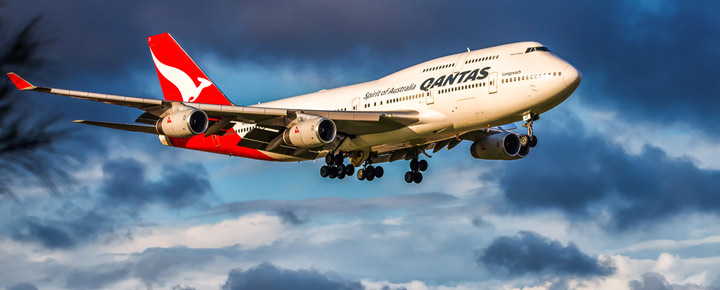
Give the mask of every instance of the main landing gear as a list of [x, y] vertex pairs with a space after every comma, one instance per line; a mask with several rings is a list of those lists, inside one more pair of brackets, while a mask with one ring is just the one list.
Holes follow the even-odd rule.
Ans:
[[336, 178], [340, 179], [344, 179], [346, 176], [350, 176], [354, 174], [355, 170], [354, 166], [352, 164], [344, 165], [344, 157], [341, 152], [337, 154], [330, 154], [326, 155], [325, 160], [327, 165], [322, 166], [320, 170], [320, 175], [323, 177], [328, 177], [332, 179]]
[[[320, 170], [320, 175], [323, 177], [328, 177], [332, 179], [343, 179], [347, 176], [352, 176], [355, 172], [355, 167], [351, 164], [344, 165], [344, 160], [345, 156], [341, 153], [334, 154], [330, 154], [326, 155], [325, 160], [327, 165], [322, 166]], [[384, 169], [380, 166], [376, 167], [372, 165], [372, 159], [368, 158], [362, 168], [357, 171], [357, 179], [371, 181], [377, 178], [382, 178], [384, 174]]]
[[368, 158], [363, 166], [363, 168], [358, 170], [357, 175], [358, 180], [364, 180], [371, 181], [377, 178], [382, 178], [384, 174], [384, 170], [383, 167], [379, 166], [376, 167], [372, 165], [372, 159]]
[[524, 147], [524, 146], [535, 147], [538, 141], [536, 136], [533, 133], [533, 122], [539, 119], [539, 114], [530, 113], [523, 115], [523, 119], [526, 123], [521, 126], [527, 128], [528, 135], [520, 135], [520, 145]]
[[[327, 164], [321, 167], [320, 174], [323, 177], [328, 177], [332, 179], [343, 179], [347, 176], [352, 176], [355, 172], [355, 167], [351, 164], [344, 165], [344, 158], [346, 157], [343, 153], [331, 154], [326, 155], [325, 160]], [[416, 152], [413, 159], [410, 162], [410, 171], [407, 171], [404, 176], [404, 180], [408, 183], [421, 183], [423, 179], [422, 173], [428, 169], [428, 162], [425, 160], [419, 160], [419, 153]], [[376, 178], [382, 178], [384, 175], [384, 169], [380, 166], [372, 166], [372, 158], [367, 158], [361, 168], [357, 170], [356, 177], [360, 180], [372, 181]]]
[[422, 182], [423, 176], [421, 171], [426, 171], [428, 167], [428, 162], [425, 160], [419, 160], [415, 158], [410, 161], [410, 169], [412, 170], [406, 172], [404, 176], [404, 180], [408, 183], [412, 183], [413, 182], [418, 183]]

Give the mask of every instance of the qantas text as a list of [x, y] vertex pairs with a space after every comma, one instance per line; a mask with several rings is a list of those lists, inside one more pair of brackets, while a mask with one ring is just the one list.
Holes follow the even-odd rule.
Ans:
[[421, 84], [420, 89], [424, 91], [436, 87], [440, 87], [457, 82], [458, 84], [466, 82], [470, 80], [480, 80], [485, 78], [489, 75], [487, 71], [491, 67], [486, 67], [482, 69], [469, 70], [459, 73], [455, 73], [441, 76], [436, 79], [431, 77], [427, 79]]

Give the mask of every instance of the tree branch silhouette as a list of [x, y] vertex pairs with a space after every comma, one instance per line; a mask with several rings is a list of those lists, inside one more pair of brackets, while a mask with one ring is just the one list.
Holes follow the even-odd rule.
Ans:
[[[58, 190], [60, 185], [71, 180], [70, 176], [60, 164], [67, 156], [63, 154], [56, 154], [55, 145], [60, 137], [68, 135], [69, 131], [54, 129], [49, 126], [58, 117], [35, 117], [44, 114], [30, 111], [18, 105], [18, 99], [11, 98], [15, 93], [15, 88], [6, 76], [2, 76], [0, 82], [0, 197], [14, 194], [13, 186], [28, 186], [32, 182], [36, 182], [54, 192]], [[47, 61], [40, 56], [40, 48], [45, 43], [38, 33], [38, 29], [42, 16], [37, 16], [27, 23], [17, 33], [6, 33], [7, 25], [0, 21], [0, 31], [9, 38], [0, 41], [3, 45], [0, 49], [0, 68], [2, 72], [17, 71], [25, 74], [40, 70], [47, 65]]]

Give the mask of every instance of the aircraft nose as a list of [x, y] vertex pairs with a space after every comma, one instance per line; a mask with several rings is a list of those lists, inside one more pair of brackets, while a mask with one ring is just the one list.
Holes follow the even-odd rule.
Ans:
[[581, 74], [576, 68], [571, 65], [569, 65], [564, 69], [563, 73], [563, 77], [564, 81], [567, 86], [579, 85], [582, 79], [582, 75]]

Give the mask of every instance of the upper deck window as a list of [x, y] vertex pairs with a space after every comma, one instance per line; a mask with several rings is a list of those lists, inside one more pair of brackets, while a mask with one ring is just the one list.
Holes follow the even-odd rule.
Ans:
[[529, 53], [535, 51], [544, 51], [548, 52], [550, 51], [547, 47], [541, 46], [537, 47], [531, 47], [527, 48], [525, 53]]

